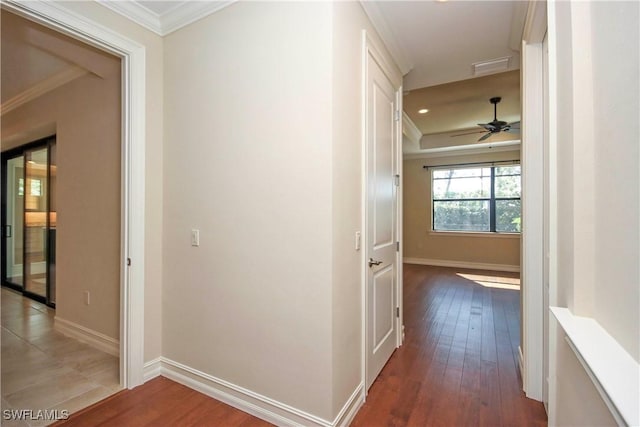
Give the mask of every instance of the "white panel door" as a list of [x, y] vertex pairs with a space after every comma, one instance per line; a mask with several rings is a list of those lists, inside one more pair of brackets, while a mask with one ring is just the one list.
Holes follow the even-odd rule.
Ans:
[[396, 185], [398, 130], [399, 122], [397, 97], [398, 91], [387, 77], [370, 52], [367, 56], [366, 120], [366, 253], [367, 268], [366, 293], [366, 385], [368, 390], [396, 348], [397, 332], [396, 311], [397, 307], [396, 254], [396, 229], [397, 189]]

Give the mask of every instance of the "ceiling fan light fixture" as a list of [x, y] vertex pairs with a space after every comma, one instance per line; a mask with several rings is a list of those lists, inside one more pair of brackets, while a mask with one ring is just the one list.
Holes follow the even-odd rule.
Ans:
[[417, 113], [421, 114], [425, 114], [429, 112], [429, 109], [425, 108], [423, 108], [417, 111], [419, 112]]
[[[487, 133], [478, 140], [478, 142], [484, 141], [492, 135], [500, 132], [519, 133], [519, 129], [516, 129], [515, 127], [520, 125], [520, 122], [508, 123], [497, 119], [497, 104], [501, 101], [502, 97], [491, 97], [490, 102], [494, 107], [494, 117], [493, 121], [488, 123], [482, 124], [477, 124], [485, 129]], [[514, 129], [512, 132], [511, 128], [514, 125]]]

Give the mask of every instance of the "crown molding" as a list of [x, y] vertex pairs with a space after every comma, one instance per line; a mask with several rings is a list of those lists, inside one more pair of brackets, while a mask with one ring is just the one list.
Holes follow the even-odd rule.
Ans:
[[169, 34], [181, 28], [207, 16], [225, 8], [238, 0], [224, 0], [222, 1], [199, 1], [187, 2], [172, 10], [168, 13], [163, 15], [161, 19], [162, 36]]
[[403, 155], [403, 159], [415, 159], [439, 157], [446, 157], [468, 155], [472, 155], [519, 150], [520, 146], [520, 140], [512, 140], [510, 141], [493, 142], [485, 143], [464, 145], [441, 147], [429, 149], [425, 149], [412, 153], [406, 153]]
[[162, 29], [159, 16], [136, 2], [132, 1], [121, 1], [101, 0], [97, 0], [98, 3], [111, 10], [125, 17], [150, 30], [157, 34], [162, 36]]
[[37, 83], [9, 99], [0, 105], [0, 116], [5, 114], [39, 97], [84, 75], [89, 73], [86, 69], [76, 66], [71, 66]]
[[161, 36], [165, 36], [179, 29], [233, 4], [236, 0], [204, 1], [186, 1], [177, 5], [163, 14], [158, 14], [151, 11], [135, 1], [127, 1], [97, 0], [100, 4], [117, 13], [131, 20], [153, 32]]
[[360, 0], [360, 4], [380, 37], [383, 41], [385, 46], [395, 61], [402, 74], [405, 75], [412, 69], [414, 65], [410, 60], [406, 52], [391, 29], [384, 16], [378, 3], [374, 1]]
[[402, 119], [403, 128], [402, 130], [408, 139], [418, 147], [420, 146], [420, 141], [423, 135], [422, 133], [408, 115], [403, 110]]

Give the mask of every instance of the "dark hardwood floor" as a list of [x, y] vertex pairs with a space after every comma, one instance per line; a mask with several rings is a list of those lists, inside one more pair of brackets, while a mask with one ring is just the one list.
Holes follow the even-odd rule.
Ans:
[[[366, 402], [353, 421], [352, 426], [542, 426], [548, 424], [543, 404], [524, 397], [518, 368], [519, 316], [519, 280], [517, 274], [474, 271], [411, 265], [404, 265], [404, 305], [405, 343], [394, 354], [370, 389]], [[125, 390], [57, 424], [65, 426], [263, 426], [270, 424], [160, 376], [133, 390]]]
[[56, 422], [54, 426], [72, 427], [117, 426], [167, 426], [197, 427], [204, 426], [272, 426], [270, 424], [189, 388], [163, 377], [158, 377], [132, 390], [124, 390], [88, 408], [73, 415], [69, 419]]
[[509, 273], [463, 270], [404, 264], [404, 308], [405, 340], [403, 346], [396, 351], [370, 389], [366, 401], [351, 426], [539, 426], [548, 424], [543, 405], [524, 396], [518, 365], [519, 325], [519, 281], [517, 273]]

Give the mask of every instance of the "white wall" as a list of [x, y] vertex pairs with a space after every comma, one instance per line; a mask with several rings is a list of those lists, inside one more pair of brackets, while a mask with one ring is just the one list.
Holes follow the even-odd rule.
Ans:
[[594, 316], [636, 360], [640, 362], [640, 171], [639, 163], [640, 155], [640, 32], [638, 28], [640, 6], [637, 2], [629, 3], [607, 3], [593, 2], [592, 9], [593, 90], [595, 157], [594, 177], [596, 206], [594, 228], [596, 238], [595, 257], [597, 261], [595, 274], [594, 299]]
[[[558, 260], [557, 295], [550, 296], [558, 305], [567, 307], [576, 315], [594, 318], [636, 361], [640, 361], [640, 281], [639, 260], [640, 178], [638, 170], [640, 131], [637, 123], [640, 110], [639, 64], [640, 40], [637, 23], [639, 18], [640, 4], [633, 2], [559, 2], [550, 4], [555, 20], [549, 30], [556, 42], [549, 50], [556, 65], [557, 92], [551, 94], [557, 105], [557, 159], [558, 181], [557, 196]], [[594, 424], [614, 424], [611, 416], [564, 339], [564, 331], [552, 320], [551, 330], [552, 352], [550, 362], [557, 375], [551, 378], [551, 421], [562, 425], [587, 423]]]
[[362, 19], [363, 11], [358, 3], [347, 2], [334, 5], [333, 10], [333, 98], [344, 100], [333, 104], [333, 174], [332, 178], [333, 196], [333, 226], [332, 230], [334, 250], [332, 256], [333, 267], [332, 314], [332, 339], [333, 391], [332, 410], [335, 415], [353, 391], [361, 382], [361, 272], [361, 254], [354, 246], [355, 231], [361, 229], [361, 172], [362, 135], [361, 124], [362, 35], [358, 26], [352, 24]]
[[[326, 419], [332, 418], [331, 301], [332, 265], [331, 3], [261, 3], [239, 2], [165, 37], [165, 121], [163, 261], [163, 356], [288, 405]], [[200, 247], [190, 247], [190, 229], [200, 229]]]

